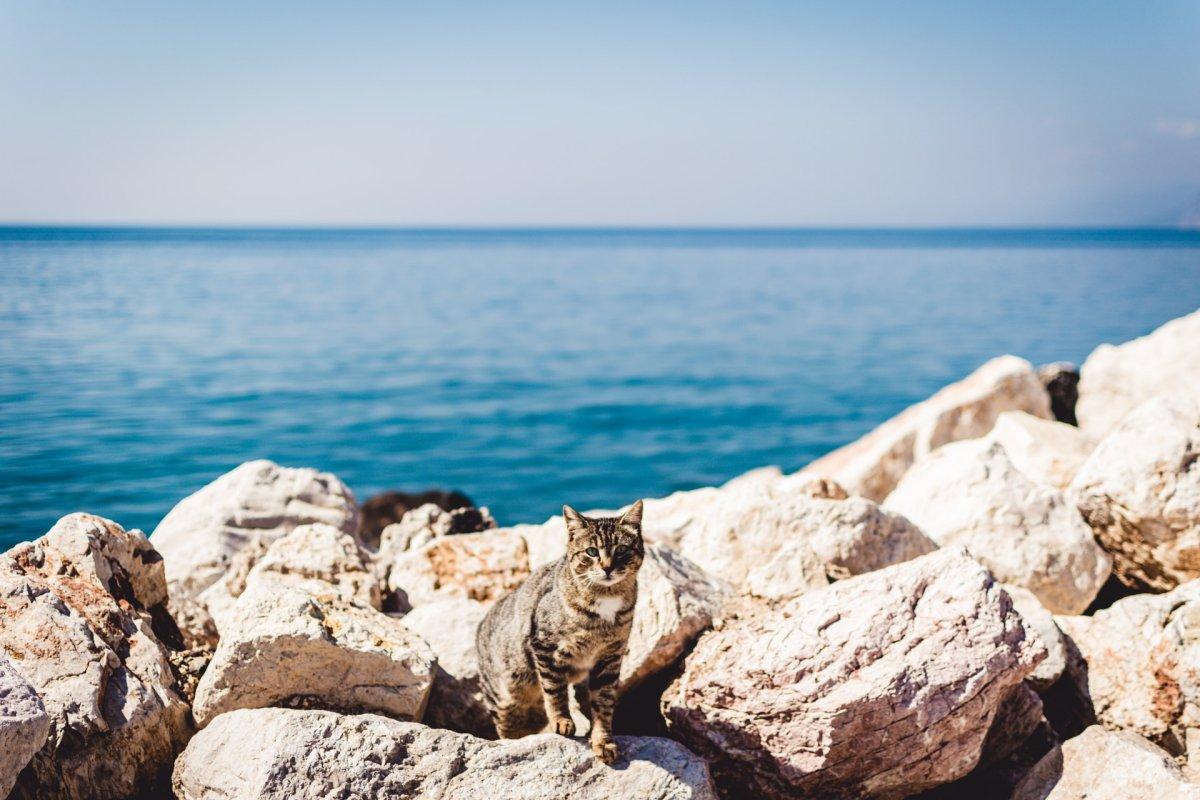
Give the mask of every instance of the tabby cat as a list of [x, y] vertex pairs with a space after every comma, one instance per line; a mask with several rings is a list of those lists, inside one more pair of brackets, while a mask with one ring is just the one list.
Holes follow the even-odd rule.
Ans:
[[569, 712], [568, 691], [573, 684], [578, 707], [591, 721], [590, 745], [597, 758], [611, 764], [618, 755], [611, 728], [622, 659], [626, 652], [637, 591], [637, 573], [645, 555], [641, 532], [642, 504], [640, 500], [618, 518], [588, 518], [566, 505], [562, 509], [568, 533], [567, 555], [538, 569], [518, 588], [495, 604], [480, 623], [476, 636], [483, 693], [500, 738], [515, 738], [546, 729], [571, 737], [576, 731]]

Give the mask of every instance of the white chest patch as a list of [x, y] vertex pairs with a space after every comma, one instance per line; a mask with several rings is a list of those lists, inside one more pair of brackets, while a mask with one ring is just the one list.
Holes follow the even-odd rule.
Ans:
[[624, 604], [624, 599], [618, 596], [607, 595], [603, 595], [595, 599], [592, 610], [609, 623], [613, 623], [617, 614], [622, 608]]

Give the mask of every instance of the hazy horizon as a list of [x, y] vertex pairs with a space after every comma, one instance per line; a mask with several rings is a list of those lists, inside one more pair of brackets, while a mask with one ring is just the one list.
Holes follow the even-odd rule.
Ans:
[[909, 4], [654, 3], [581, 8], [541, 2], [441, 4], [208, 3], [199, 5], [121, 2], [96, 6], [0, 1], [0, 220], [6, 224], [225, 227], [499, 227], [961, 228], [1200, 227], [1200, 7], [1193, 3]]

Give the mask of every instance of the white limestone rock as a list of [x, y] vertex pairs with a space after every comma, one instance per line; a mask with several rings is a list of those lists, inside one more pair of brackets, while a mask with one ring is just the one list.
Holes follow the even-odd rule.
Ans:
[[947, 386], [926, 400], [910, 407], [861, 438], [818, 459], [804, 468], [804, 472], [824, 475], [834, 479], [852, 493], [880, 502], [893, 490], [910, 466], [925, 455], [950, 442], [980, 437], [988, 433], [1001, 413], [1008, 411], [1023, 411], [1042, 419], [1053, 419], [1048, 396], [1031, 364], [1023, 359], [1008, 355], [990, 360], [961, 381]]
[[1038, 691], [1045, 691], [1058, 681], [1066, 670], [1068, 657], [1067, 648], [1062, 632], [1057, 625], [1053, 616], [1028, 589], [1011, 584], [1002, 584], [1005, 591], [1009, 594], [1014, 608], [1021, 617], [1027, 632], [1039, 638], [1048, 655], [1025, 680]]
[[709, 762], [728, 796], [854, 798], [901, 798], [961, 777], [978, 763], [991, 722], [999, 709], [1045, 655], [1040, 640], [1029, 635], [1009, 598], [992, 577], [961, 548], [946, 548], [915, 560], [845, 580], [768, 610], [731, 621], [702, 637], [687, 660], [682, 676], [663, 695], [663, 711], [673, 732]]
[[671, 740], [646, 737], [616, 737], [622, 756], [611, 768], [595, 759], [584, 741], [550, 734], [493, 742], [458, 733], [371, 715], [346, 716], [324, 711], [264, 709], [224, 714], [197, 735], [175, 764], [174, 789], [179, 800], [320, 800], [333, 796], [350, 800], [408, 800], [413, 797], [446, 800], [539, 800], [570, 797], [574, 800], [613, 800], [618, 797], [645, 800], [718, 800], [704, 762]]
[[885, 507], [904, 515], [940, 545], [963, 545], [1001, 581], [1028, 588], [1046, 608], [1055, 613], [1080, 613], [1090, 604], [1110, 573], [1111, 559], [1095, 542], [1091, 530], [1061, 491], [1034, 483], [1014, 466], [1001, 445], [984, 439], [953, 443], [937, 450], [913, 466], [885, 502]]
[[1171, 321], [1147, 335], [1118, 346], [1106, 344], [1096, 348], [1082, 366], [1076, 410], [1080, 426], [1084, 432], [1096, 439], [1102, 438], [1117, 426], [1126, 415], [1153, 397], [1165, 396], [1183, 400], [1200, 401], [1200, 310]]
[[197, 687], [193, 711], [197, 725], [203, 727], [220, 714], [235, 709], [284, 705], [380, 712], [397, 718], [419, 720], [423, 713], [433, 679], [436, 657], [428, 645], [399, 621], [372, 609], [345, 602], [332, 585], [324, 593], [314, 593], [281, 583], [253, 580], [238, 600], [214, 655]]
[[1200, 404], [1159, 396], [1134, 410], [1103, 440], [1077, 474], [1068, 492], [1100, 542], [1113, 557], [1115, 574], [1123, 583], [1139, 590], [1164, 591], [1200, 576]]
[[1016, 787], [1011, 800], [1200, 800], [1200, 785], [1189, 783], [1169, 755], [1140, 737], [1131, 733], [1109, 731], [1099, 726], [1092, 726], [1044, 756]]
[[1079, 665], [1069, 673], [1084, 697], [1089, 698], [1097, 721], [1107, 728], [1131, 731], [1149, 740], [1177, 757], [1187, 757], [1192, 769], [1200, 768], [1200, 579], [1161, 595], [1144, 594], [1127, 597], [1090, 616], [1062, 616], [1056, 622], [1078, 650], [1087, 665]]
[[331, 591], [342, 600], [378, 610], [381, 606], [380, 589], [374, 573], [370, 555], [355, 537], [331, 526], [319, 523], [300, 526], [272, 543], [259, 542], [244, 549], [234, 557], [225, 575], [200, 595], [218, 630], [223, 630], [240, 596], [251, 582], [264, 581], [287, 585], [320, 594]]
[[20, 773], [46, 741], [50, 728], [50, 719], [36, 691], [15, 668], [8, 659], [0, 655], [0, 796], [7, 797]]
[[394, 593], [400, 610], [406, 610], [446, 597], [463, 597], [487, 603], [493, 602], [521, 584], [530, 573], [528, 550], [523, 537], [507, 528], [473, 534], [463, 534], [436, 538], [413, 550], [396, 554], [384, 578], [387, 590]]
[[484, 700], [479, 680], [479, 665], [475, 642], [475, 633], [490, 605], [464, 597], [446, 597], [419, 606], [402, 617], [402, 624], [427, 642], [436, 655], [437, 665], [432, 689], [422, 722], [433, 727], [448, 729], [487, 738], [495, 738], [495, 731]]
[[[173, 610], [194, 603], [197, 595], [224, 575], [234, 555], [257, 542], [270, 543], [303, 524], [324, 523], [355, 536], [361, 519], [353, 494], [336, 476], [305, 468], [285, 468], [264, 459], [242, 464], [178, 503], [161, 521], [150, 538], [165, 560]], [[193, 607], [180, 624], [198, 634], [203, 625], [203, 614]]]
[[1006, 412], [999, 416], [987, 439], [1001, 444], [1009, 458], [1018, 469], [1035, 483], [1065, 490], [1095, 447], [1095, 442], [1076, 427], [1052, 420], [1047, 420], [1022, 412]]
[[18, 779], [11, 798], [123, 798], [160, 787], [166, 770], [191, 733], [185, 701], [180, 697], [167, 652], [154, 629], [176, 637], [164, 608], [167, 593], [162, 560], [140, 531], [126, 531], [114, 522], [85, 513], [63, 517], [46, 535], [31, 543], [19, 544], [0, 557], [0, 649], [38, 694], [51, 723], [47, 740]]

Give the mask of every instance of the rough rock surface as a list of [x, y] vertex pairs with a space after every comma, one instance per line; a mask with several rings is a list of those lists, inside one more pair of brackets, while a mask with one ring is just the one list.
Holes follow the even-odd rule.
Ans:
[[460, 597], [447, 597], [419, 606], [402, 618], [403, 624], [427, 642], [436, 655], [437, 663], [433, 685], [422, 721], [433, 727], [448, 729], [487, 738], [495, 738], [495, 731], [480, 690], [478, 658], [475, 646], [475, 633], [490, 605]]
[[734, 620], [703, 637], [687, 660], [684, 672], [663, 697], [664, 714], [676, 735], [710, 761], [719, 780], [746, 796], [777, 798], [798, 796], [896, 798], [965, 776], [979, 760], [990, 723], [1009, 695], [1045, 655], [1039, 640], [1028, 635], [1010, 600], [993, 578], [961, 548], [946, 548], [906, 563], [852, 578], [798, 598], [769, 611]]
[[1142, 594], [1126, 598], [1090, 617], [1058, 617], [1058, 624], [1082, 656], [1082, 662], [1075, 664], [1069, 675], [1077, 683], [1081, 696], [1091, 701], [1096, 721], [1108, 728], [1128, 730], [1141, 735], [1176, 756], [1188, 756], [1193, 768], [1200, 767], [1200, 579], [1163, 595]]
[[1024, 474], [1036, 483], [1065, 490], [1095, 447], [1095, 442], [1076, 427], [1059, 422], [1046, 420], [1021, 412], [1007, 412], [999, 416], [994, 427], [987, 437], [988, 441], [1000, 443], [1013, 464]]
[[719, 614], [729, 588], [722, 582], [709, 576], [693, 562], [664, 547], [648, 544], [644, 561], [638, 573], [638, 598], [635, 606], [628, 650], [621, 669], [621, 685], [623, 690], [634, 687], [653, 674], [674, 664]]
[[548, 734], [494, 743], [466, 735], [370, 715], [342, 716], [331, 712], [264, 709], [224, 714], [194, 738], [175, 766], [174, 787], [179, 800], [306, 800], [334, 796], [357, 800], [406, 800], [417, 797], [450, 800], [540, 800], [569, 797], [573, 800], [612, 800], [619, 797], [646, 800], [717, 800], [704, 762], [673, 741], [655, 738], [617, 737], [622, 756], [611, 768], [596, 760], [584, 741]]
[[232, 559], [230, 568], [222, 578], [203, 592], [200, 597], [219, 631], [223, 630], [240, 596], [250, 583], [262, 581], [284, 584], [318, 593], [326, 593], [332, 590], [341, 599], [370, 608], [381, 608], [380, 592], [369, 555], [354, 537], [328, 524], [301, 525], [269, 545], [261, 542], [244, 549]]
[[886, 507], [907, 516], [940, 545], [963, 545], [1002, 581], [1028, 588], [1053, 613], [1079, 613], [1086, 609], [1110, 574], [1111, 559], [1094, 541], [1091, 530], [1061, 491], [1034, 483], [1015, 467], [1000, 444], [982, 439], [949, 444], [916, 463], [885, 502]]
[[1081, 371], [1077, 412], [1081, 429], [1098, 440], [1117, 426], [1126, 415], [1151, 398], [1159, 395], [1200, 400], [1200, 310], [1188, 315], [1169, 322], [1150, 334], [1118, 346], [1102, 345], [1094, 350], [1085, 362]]
[[163, 607], [167, 594], [162, 560], [140, 531], [126, 531], [114, 522], [87, 514], [73, 514], [63, 518], [41, 539], [14, 547], [0, 558], [0, 648], [40, 697], [51, 723], [48, 741], [18, 779], [13, 798], [116, 798], [155, 787], [190, 733], [186, 705], [177, 692], [167, 654], [154, 629], [177, 636]]
[[1048, 396], [1030, 363], [1014, 356], [1003, 356], [987, 362], [969, 376], [944, 388], [928, 399], [910, 407], [861, 438], [818, 459], [805, 467], [803, 471], [831, 477], [853, 494], [880, 502], [890, 493], [910, 466], [919, 458], [947, 443], [986, 435], [1002, 412], [1020, 410], [1045, 419], [1053, 419]]
[[1039, 691], [1044, 691], [1058, 681], [1064, 673], [1067, 663], [1067, 648], [1061, 631], [1057, 625], [1053, 616], [1027, 588], [1005, 583], [1003, 587], [1011, 598], [1014, 608], [1022, 618], [1027, 631], [1039, 637], [1047, 652], [1047, 656], [1027, 678], [1027, 682]]
[[332, 585], [325, 594], [313, 594], [285, 584], [253, 581], [239, 598], [220, 643], [197, 688], [193, 712], [198, 727], [206, 725], [219, 714], [235, 709], [283, 705], [329, 708], [350, 711], [376, 711], [404, 719], [421, 719], [433, 678], [436, 659], [429, 646], [395, 619], [374, 610], [344, 602]]
[[775, 600], [791, 598], [827, 584], [830, 578], [838, 579], [884, 567], [930, 552], [937, 546], [903, 516], [888, 512], [862, 497], [849, 497], [833, 480], [803, 473], [772, 480], [760, 475], [757, 480], [736, 479], [720, 488], [683, 492], [645, 503], [644, 532], [647, 541], [664, 543], [694, 561], [707, 572], [755, 596]]
[[1128, 415], [1096, 449], [1077, 474], [1068, 492], [1100, 542], [1112, 555], [1116, 576], [1129, 587], [1163, 592], [1200, 575], [1200, 406], [1196, 402], [1163, 397], [1152, 399]]
[[0, 654], [0, 797], [7, 797], [21, 771], [46, 741], [50, 728], [50, 718], [35, 690], [4, 656]]
[[[173, 610], [187, 606], [199, 593], [222, 577], [235, 554], [256, 542], [269, 543], [304, 524], [324, 523], [356, 536], [360, 516], [352, 492], [333, 475], [305, 468], [286, 468], [262, 459], [242, 464], [178, 503], [161, 521], [150, 538], [165, 560]], [[203, 626], [203, 616], [194, 607], [176, 615], [181, 627], [195, 629]]]
[[398, 554], [384, 576], [387, 590], [395, 594], [398, 609], [403, 611], [445, 597], [464, 597], [483, 602], [493, 602], [519, 585], [531, 573], [525, 538], [509, 529], [437, 538], [414, 550]]
[[1013, 800], [1200, 800], [1200, 785], [1188, 783], [1169, 755], [1140, 737], [1127, 732], [1113, 732], [1094, 725], [1053, 750], [1038, 762], [1014, 791]]
[[1078, 369], [1075, 364], [1068, 362], [1056, 362], [1038, 367], [1038, 376], [1049, 397], [1053, 418], [1059, 422], [1077, 427], [1076, 407], [1078, 399], [1078, 387], [1080, 376]]

